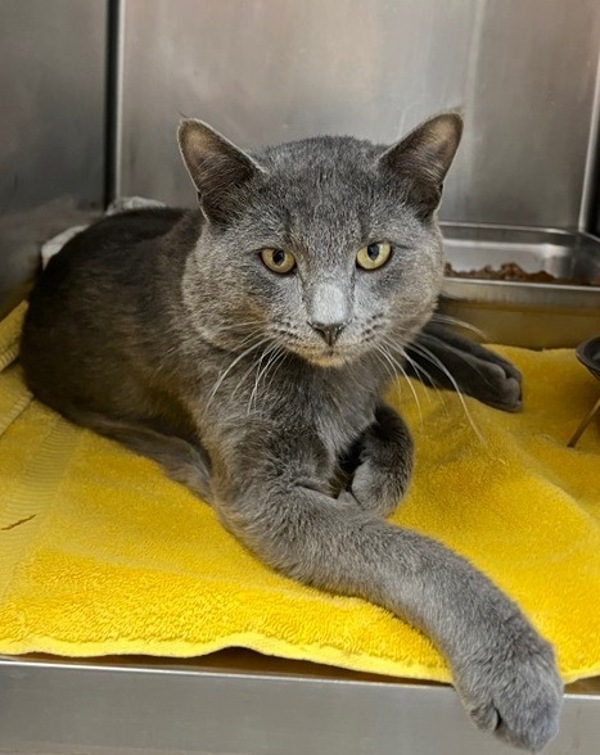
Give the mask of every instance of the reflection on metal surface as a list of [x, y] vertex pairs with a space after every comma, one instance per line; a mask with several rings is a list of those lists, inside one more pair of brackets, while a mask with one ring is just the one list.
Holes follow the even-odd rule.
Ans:
[[[140, 658], [72, 661], [0, 658], [0, 752], [57, 754], [90, 753], [106, 755], [126, 754], [193, 753], [200, 755], [352, 755], [411, 755], [435, 753], [454, 755], [505, 755], [509, 751], [469, 723], [454, 691], [447, 686], [376, 677], [256, 656], [248, 661], [249, 654], [231, 651], [192, 661], [166, 661]], [[576, 686], [567, 696], [558, 739], [543, 751], [549, 755], [569, 753], [595, 755], [600, 734], [600, 684], [594, 680]]]
[[[573, 347], [600, 332], [600, 287], [574, 285], [512, 282], [492, 280], [446, 278], [444, 284], [442, 310], [448, 314], [472, 324], [484, 333], [487, 341], [534, 348]], [[589, 235], [552, 230], [539, 230], [452, 224], [443, 225], [448, 260], [456, 270], [478, 269], [489, 263], [495, 267], [507, 262], [515, 262], [529, 272], [542, 269], [555, 275], [591, 280], [600, 275], [600, 240]]]
[[103, 197], [104, 153], [104, 89], [107, 1], [83, 2], [76, 0], [2, 0], [0, 8], [0, 100], [3, 106], [0, 121], [0, 318], [22, 296], [39, 262], [39, 249], [42, 241], [66, 227], [90, 218], [90, 209], [100, 207]]
[[303, 0], [230, 0], [220, 3], [203, 0], [125, 0], [124, 15], [120, 132], [120, 193], [153, 196], [172, 203], [190, 204], [194, 197], [177, 152], [174, 133], [180, 114], [200, 116], [246, 148], [324, 133], [349, 133], [389, 143], [426, 116], [445, 108], [463, 107], [466, 118], [465, 139], [447, 183], [442, 217], [459, 221], [566, 227], [578, 227], [586, 162], [590, 142], [595, 79], [600, 47], [600, 4], [595, 0], [578, 0], [576, 4], [558, 0], [374, 0], [370, 2]]

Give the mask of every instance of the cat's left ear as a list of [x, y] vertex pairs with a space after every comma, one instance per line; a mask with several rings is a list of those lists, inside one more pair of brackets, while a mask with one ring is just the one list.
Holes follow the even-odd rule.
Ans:
[[197, 190], [200, 205], [208, 220], [216, 223], [225, 222], [234, 210], [232, 195], [235, 189], [240, 187], [264, 170], [246, 153], [205, 123], [195, 119], [185, 119], [180, 122], [178, 133], [178, 142], [184, 163]]
[[409, 188], [409, 198], [421, 215], [431, 214], [440, 203], [443, 182], [452, 162], [460, 142], [463, 128], [462, 117], [456, 113], [444, 113], [428, 120], [416, 128], [400, 141], [387, 149], [379, 159], [380, 168], [390, 170], [402, 178]]

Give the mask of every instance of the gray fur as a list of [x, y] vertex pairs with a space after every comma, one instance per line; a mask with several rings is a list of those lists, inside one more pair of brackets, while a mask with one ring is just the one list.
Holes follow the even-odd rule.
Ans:
[[[438, 355], [453, 354], [463, 341], [442, 338], [431, 320], [442, 282], [443, 256], [436, 215], [443, 180], [460, 139], [461, 119], [450, 114], [431, 120], [390, 149], [347, 137], [314, 138], [247, 155], [200, 122], [184, 121], [180, 131], [182, 154], [201, 198], [198, 211], [159, 210], [135, 211], [104, 220], [77, 236], [50, 262], [32, 296], [21, 345], [27, 382], [40, 399], [70, 419], [118, 440], [160, 462], [170, 474], [210, 501], [224, 526], [270, 566], [291, 577], [329, 591], [364, 597], [413, 623], [429, 635], [449, 660], [458, 693], [475, 723], [514, 745], [538, 751], [556, 732], [563, 691], [551, 647], [535, 631], [517, 607], [469, 563], [435, 541], [382, 521], [406, 491], [412, 462], [412, 445], [405, 424], [381, 399], [383, 387], [410, 347], [417, 361], [425, 345]], [[497, 388], [502, 408], [517, 408], [521, 380], [508, 364], [475, 347], [465, 352], [461, 387], [494, 403]], [[354, 263], [358, 248], [381, 240], [392, 244], [394, 254], [383, 268], [367, 273]], [[267, 270], [257, 252], [265, 246], [293, 251], [298, 267], [286, 276]], [[318, 326], [326, 323], [341, 327], [334, 344]]]

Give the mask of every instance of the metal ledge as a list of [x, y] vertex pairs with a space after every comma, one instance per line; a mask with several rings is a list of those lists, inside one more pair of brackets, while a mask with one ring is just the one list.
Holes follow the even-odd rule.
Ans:
[[[172, 661], [146, 658], [109, 658], [80, 661], [37, 657], [0, 659], [0, 753], [57, 755], [156, 755], [164, 753], [207, 755], [472, 755], [508, 755], [512, 750], [476, 730], [467, 719], [453, 690], [449, 686], [354, 673], [317, 665], [263, 657], [248, 651], [232, 650], [193, 660]], [[600, 678], [569, 686], [558, 739], [545, 750], [546, 755], [596, 755], [600, 740]]]

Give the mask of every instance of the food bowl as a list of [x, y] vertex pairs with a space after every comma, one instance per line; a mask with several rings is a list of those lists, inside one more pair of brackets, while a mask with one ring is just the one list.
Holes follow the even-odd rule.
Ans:
[[469, 323], [483, 332], [485, 341], [534, 348], [573, 347], [596, 336], [600, 331], [600, 286], [589, 285], [600, 279], [600, 240], [590, 235], [557, 230], [444, 223], [441, 228], [444, 235], [447, 259], [454, 271], [466, 273], [489, 266], [497, 270], [504, 264], [515, 263], [526, 273], [545, 272], [557, 278], [574, 283], [542, 282], [528, 282], [456, 277], [445, 278], [442, 294], [441, 312]]
[[576, 353], [579, 360], [596, 378], [600, 380], [600, 335], [584, 342], [577, 347]]

